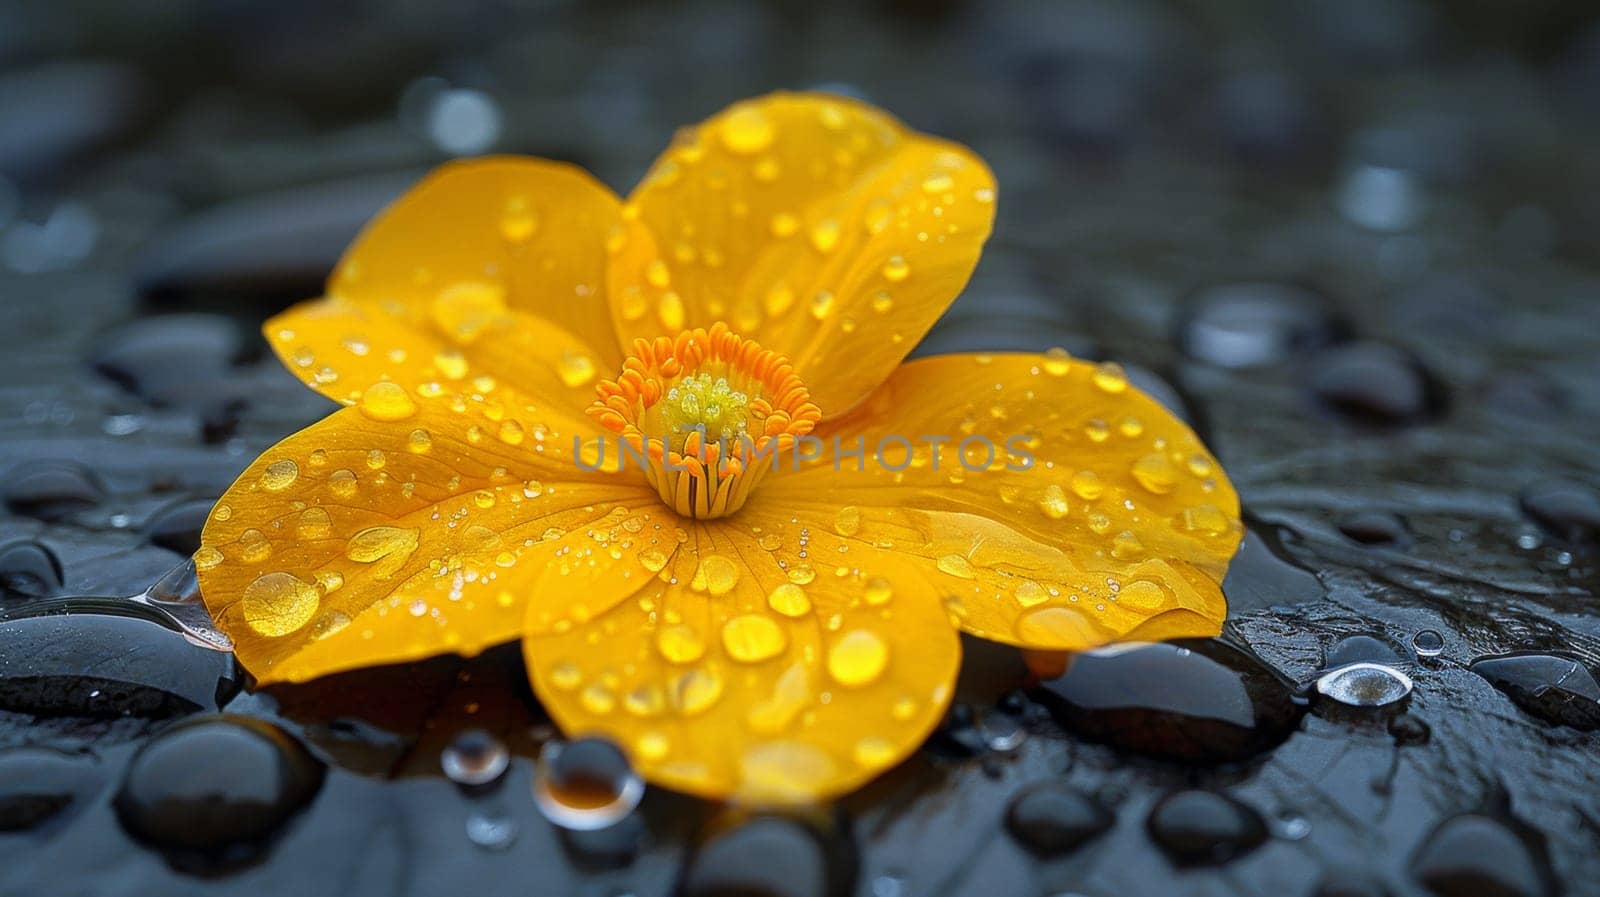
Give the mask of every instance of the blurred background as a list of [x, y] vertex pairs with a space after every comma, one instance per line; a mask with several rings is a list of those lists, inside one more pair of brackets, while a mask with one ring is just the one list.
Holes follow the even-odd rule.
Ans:
[[[1382, 0], [722, 2], [323, 2], [0, 0], [0, 859], [0, 893], [247, 893], [336, 882], [348, 893], [528, 893], [533, 868], [549, 894], [1082, 894], [1587, 894], [1600, 882], [1600, 802], [1592, 783], [1600, 729], [1600, 567], [1600, 5], [1552, 0]], [[1019, 658], [972, 644], [955, 711], [920, 756], [837, 808], [803, 819], [743, 820], [653, 789], [619, 841], [586, 841], [544, 817], [526, 792], [539, 746], [555, 740], [512, 652], [362, 673], [268, 694], [245, 691], [231, 662], [154, 625], [96, 612], [46, 618], [25, 609], [48, 597], [138, 594], [195, 549], [210, 503], [258, 452], [329, 408], [271, 360], [256, 330], [268, 315], [312, 295], [361, 225], [429, 168], [452, 157], [511, 152], [571, 160], [625, 194], [678, 128], [742, 98], [779, 88], [835, 91], [879, 104], [915, 128], [970, 144], [1000, 182], [998, 227], [971, 286], [917, 352], [1065, 347], [1080, 357], [1113, 359], [1199, 430], [1241, 490], [1250, 531], [1226, 587], [1233, 615], [1224, 636], [1184, 654], [1100, 672], [1158, 684], [1108, 721], [1080, 681], [1025, 691]], [[440, 757], [466, 725], [490, 731], [513, 757], [509, 784], [487, 797], [440, 778]], [[222, 708], [239, 719], [175, 748], [169, 771], [129, 773], [130, 757], [176, 719]], [[200, 837], [181, 770], [221, 755], [248, 758], [218, 774], [212, 841]], [[1375, 662], [1394, 676], [1318, 690], [1325, 672], [1352, 661]], [[1021, 800], [1043, 778], [1076, 796]]]

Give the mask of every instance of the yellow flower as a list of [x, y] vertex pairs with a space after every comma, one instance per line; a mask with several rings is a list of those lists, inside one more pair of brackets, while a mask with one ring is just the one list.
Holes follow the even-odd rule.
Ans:
[[[284, 363], [314, 389], [348, 406], [270, 449], [243, 474], [214, 508], [195, 559], [207, 605], [259, 682], [289, 681], [447, 652], [469, 654], [522, 636], [535, 691], [566, 733], [611, 736], [651, 781], [688, 792], [761, 801], [804, 800], [848, 791], [912, 752], [945, 712], [960, 658], [958, 631], [1027, 647], [1071, 651], [1120, 640], [1215, 634], [1226, 611], [1219, 584], [1240, 535], [1236, 493], [1191, 430], [1129, 384], [1116, 366], [1083, 364], [1058, 353], [903, 359], [967, 281], [992, 226], [996, 193], [989, 169], [966, 148], [910, 132], [879, 110], [837, 96], [779, 94], [742, 103], [681, 134], [625, 203], [575, 167], [536, 159], [490, 158], [444, 166], [384, 212], [347, 251], [323, 298], [283, 313], [264, 328]], [[762, 457], [816, 438], [831, 457], [805, 465]]]

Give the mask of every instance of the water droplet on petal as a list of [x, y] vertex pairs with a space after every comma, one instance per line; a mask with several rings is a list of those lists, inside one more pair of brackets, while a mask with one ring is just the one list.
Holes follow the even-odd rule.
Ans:
[[290, 487], [297, 479], [299, 472], [298, 466], [293, 460], [283, 459], [271, 463], [264, 469], [259, 481], [261, 488], [274, 492], [282, 491]]
[[733, 618], [724, 623], [721, 633], [724, 648], [734, 660], [745, 663], [755, 663], [769, 659], [781, 653], [787, 646], [787, 637], [781, 627], [769, 617], [756, 614], [745, 614]]
[[245, 587], [240, 602], [245, 621], [253, 630], [267, 637], [280, 637], [298, 630], [312, 619], [320, 604], [320, 595], [316, 587], [287, 572], [265, 573]]
[[367, 417], [380, 421], [397, 421], [412, 417], [417, 411], [417, 405], [403, 386], [389, 381], [381, 381], [370, 386], [364, 391], [359, 403], [359, 408]]
[[845, 686], [860, 687], [875, 681], [885, 670], [889, 657], [888, 645], [878, 635], [868, 630], [857, 629], [846, 633], [834, 642], [828, 653], [827, 668], [834, 680]]

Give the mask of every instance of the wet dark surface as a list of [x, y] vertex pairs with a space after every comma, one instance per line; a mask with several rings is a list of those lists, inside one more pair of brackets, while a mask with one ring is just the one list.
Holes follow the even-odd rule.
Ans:
[[[1600, 217], [1600, 14], [1582, 4], [1041, 2], [766, 6], [693, 0], [672, 6], [336, 4], [0, 5], [0, 847], [0, 895], [259, 894], [871, 895], [1600, 895]], [[1241, 491], [1250, 532], [1226, 583], [1232, 615], [1221, 640], [1081, 657], [1064, 673], [1030, 681], [1016, 652], [970, 641], [952, 717], [919, 754], [831, 809], [753, 818], [653, 788], [629, 811], [627, 772], [598, 753], [550, 754], [559, 737], [531, 694], [516, 647], [251, 692], [227, 657], [196, 646], [150, 605], [99, 599], [141, 593], [193, 550], [207, 506], [260, 450], [329, 410], [263, 352], [259, 320], [312, 294], [359, 224], [423, 170], [454, 154], [504, 150], [573, 160], [625, 191], [679, 126], [772, 87], [821, 87], [860, 95], [985, 155], [1001, 184], [998, 229], [972, 285], [919, 352], [1065, 347], [1083, 357], [1113, 359], [1199, 428]], [[578, 815], [554, 818], [534, 797], [541, 754], [544, 778]], [[586, 830], [607, 799], [620, 818]]]

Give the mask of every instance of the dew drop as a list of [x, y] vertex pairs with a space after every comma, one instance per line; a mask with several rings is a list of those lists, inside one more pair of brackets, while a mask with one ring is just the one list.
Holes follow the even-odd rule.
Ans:
[[788, 617], [797, 618], [811, 612], [812, 604], [802, 588], [789, 581], [778, 585], [768, 595], [768, 605], [776, 612]]
[[905, 280], [910, 275], [910, 265], [902, 256], [896, 255], [889, 258], [882, 267], [882, 273], [885, 279], [897, 283]]
[[777, 126], [763, 110], [754, 105], [747, 105], [733, 110], [724, 118], [720, 132], [721, 141], [730, 152], [746, 155], [762, 151], [773, 143], [777, 134]]
[[1091, 378], [1094, 385], [1105, 393], [1116, 394], [1125, 391], [1128, 385], [1127, 375], [1122, 366], [1114, 362], [1102, 362], [1096, 366]]
[[827, 253], [832, 251], [838, 246], [841, 236], [841, 228], [836, 219], [822, 219], [811, 227], [809, 234], [812, 246], [820, 252]]
[[1412, 645], [1415, 652], [1419, 657], [1436, 657], [1442, 653], [1444, 646], [1444, 640], [1442, 634], [1435, 630], [1425, 629], [1418, 632], [1413, 636]]
[[1152, 452], [1143, 456], [1133, 464], [1131, 472], [1135, 480], [1150, 493], [1165, 494], [1170, 492], [1176, 487], [1178, 480], [1176, 468], [1165, 454]]
[[283, 459], [268, 464], [261, 474], [259, 482], [261, 487], [267, 491], [276, 492], [282, 491], [288, 488], [297, 480], [299, 472], [298, 466], [293, 460]]
[[534, 784], [535, 802], [542, 814], [553, 824], [570, 831], [595, 831], [616, 825], [635, 810], [644, 793], [644, 783], [623, 753], [615, 744], [603, 738], [589, 737], [567, 743], [549, 742], [540, 753]]
[[694, 662], [704, 655], [706, 648], [706, 643], [698, 630], [687, 624], [680, 623], [662, 627], [657, 633], [656, 638], [657, 649], [667, 661], [682, 664]]
[[310, 621], [317, 611], [320, 601], [320, 595], [316, 587], [287, 572], [265, 573], [246, 586], [241, 597], [241, 609], [246, 622], [257, 633], [269, 637], [280, 637], [296, 631]]
[[501, 214], [499, 225], [501, 235], [508, 243], [525, 243], [537, 232], [540, 222], [538, 216], [525, 197], [515, 196], [507, 200]]
[[1384, 664], [1363, 662], [1345, 665], [1328, 672], [1317, 680], [1316, 688], [1319, 693], [1341, 704], [1363, 707], [1385, 706], [1399, 701], [1409, 695], [1413, 686], [1409, 677], [1397, 670]]
[[723, 646], [731, 658], [742, 663], [755, 663], [770, 659], [783, 651], [787, 646], [787, 637], [781, 627], [769, 617], [756, 614], [745, 614], [733, 618], [724, 623], [721, 632]]
[[1058, 377], [1066, 375], [1071, 370], [1071, 354], [1063, 347], [1052, 347], [1045, 352], [1042, 367], [1045, 372], [1051, 376]]
[[1059, 520], [1065, 517], [1069, 512], [1070, 506], [1064, 490], [1057, 483], [1048, 485], [1039, 501], [1039, 507], [1044, 514], [1051, 519]]
[[708, 555], [701, 559], [695, 577], [695, 582], [703, 585], [704, 589], [714, 596], [724, 595], [733, 590], [739, 580], [739, 571], [737, 565], [727, 558], [719, 555]]
[[596, 376], [596, 366], [594, 360], [586, 354], [574, 351], [567, 351], [562, 354], [557, 366], [558, 375], [564, 384], [570, 387], [580, 387], [590, 382]]
[[358, 406], [363, 414], [372, 419], [380, 421], [396, 421], [408, 418], [416, 414], [417, 405], [405, 388], [391, 381], [381, 381], [371, 385], [363, 392]]
[[944, 573], [963, 579], [976, 579], [976, 571], [972, 564], [965, 556], [958, 554], [947, 554], [937, 559], [937, 568]]
[[849, 537], [856, 535], [860, 531], [861, 519], [861, 510], [855, 506], [845, 506], [837, 512], [834, 524], [835, 531], [844, 536]]
[[442, 751], [440, 761], [443, 772], [451, 781], [468, 786], [482, 786], [495, 781], [503, 775], [509, 766], [510, 754], [505, 744], [483, 729], [472, 728], [461, 731]]
[[856, 629], [846, 633], [834, 642], [828, 653], [827, 668], [834, 680], [847, 687], [859, 687], [869, 684], [879, 678], [887, 666], [889, 654], [888, 647], [881, 637], [868, 630]]
[[887, 604], [893, 597], [893, 586], [887, 579], [880, 577], [874, 577], [866, 581], [863, 597], [867, 604], [871, 606], [881, 606]]

